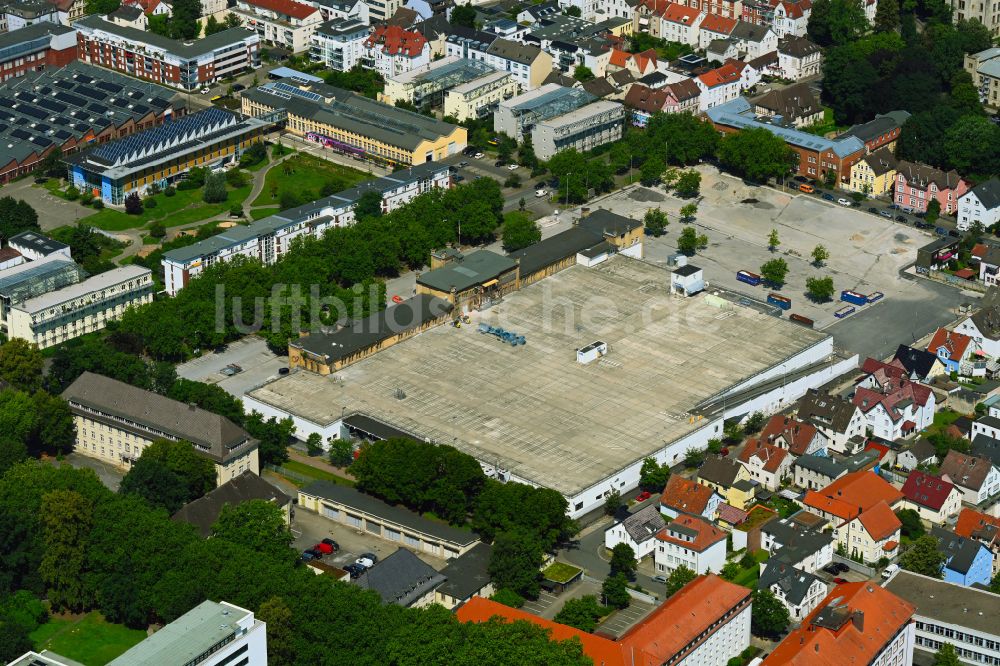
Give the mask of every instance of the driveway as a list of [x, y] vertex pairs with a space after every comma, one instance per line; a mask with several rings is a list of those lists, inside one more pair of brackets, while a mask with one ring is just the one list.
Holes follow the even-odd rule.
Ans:
[[[178, 377], [195, 381], [218, 385], [235, 397], [240, 398], [246, 393], [269, 380], [278, 376], [280, 368], [288, 368], [288, 360], [286, 356], [277, 356], [270, 351], [263, 339], [253, 336], [248, 336], [228, 345], [225, 351], [217, 354], [208, 349], [202, 350], [202, 355], [177, 366]], [[231, 364], [236, 364], [242, 368], [242, 372], [230, 377], [223, 375], [221, 371]]]
[[64, 456], [64, 461], [76, 469], [89, 469], [94, 471], [102, 483], [112, 491], [117, 492], [122, 479], [127, 472], [106, 462], [87, 456], [75, 452], [71, 452]]

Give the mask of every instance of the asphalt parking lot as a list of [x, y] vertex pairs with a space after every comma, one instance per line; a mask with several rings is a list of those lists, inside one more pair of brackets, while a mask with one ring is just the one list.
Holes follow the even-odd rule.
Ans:
[[[280, 368], [289, 366], [287, 356], [277, 356], [272, 353], [262, 339], [254, 336], [250, 336], [231, 343], [220, 354], [208, 349], [202, 351], [202, 355], [178, 366], [177, 371], [178, 377], [211, 384], [217, 384], [233, 396], [240, 398], [247, 392], [269, 380], [278, 376]], [[221, 373], [230, 364], [239, 365], [243, 371], [229, 377]]]
[[617, 638], [621, 636], [633, 626], [642, 620], [654, 610], [656, 606], [632, 598], [629, 605], [626, 609], [617, 610], [599, 625], [601, 634], [609, 634]]

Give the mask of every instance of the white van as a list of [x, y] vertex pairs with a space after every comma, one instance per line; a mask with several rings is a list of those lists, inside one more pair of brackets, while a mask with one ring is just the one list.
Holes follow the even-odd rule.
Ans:
[[883, 579], [887, 580], [900, 569], [899, 564], [890, 564], [882, 573], [881, 575]]

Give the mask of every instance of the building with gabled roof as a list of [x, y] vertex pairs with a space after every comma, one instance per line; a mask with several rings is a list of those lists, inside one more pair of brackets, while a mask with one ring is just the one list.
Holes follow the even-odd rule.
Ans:
[[961, 333], [940, 327], [936, 331], [928, 345], [927, 351], [936, 355], [944, 365], [948, 372], [958, 372], [962, 361], [967, 360], [976, 349], [970, 337]]
[[790, 632], [762, 663], [766, 666], [842, 666], [846, 664], [870, 664], [883, 666], [912, 663], [915, 632], [913, 621], [914, 606], [874, 583], [861, 582], [843, 584], [836, 586], [798, 628]]
[[672, 474], [669, 479], [660, 497], [660, 511], [672, 518], [685, 514], [699, 516], [712, 520], [722, 499], [720, 495], [712, 488], [697, 481], [686, 478], [677, 474]]
[[911, 212], [926, 212], [928, 203], [934, 198], [939, 202], [941, 214], [954, 213], [958, 207], [958, 200], [969, 188], [969, 184], [954, 170], [946, 171], [925, 165], [902, 160], [898, 162], [894, 196], [896, 206]]
[[907, 471], [911, 471], [922, 465], [937, 464], [937, 456], [935, 446], [927, 439], [922, 437], [911, 443], [909, 447], [901, 451], [897, 454], [896, 465], [901, 468]]
[[823, 49], [803, 36], [796, 36], [788, 35], [779, 40], [777, 49], [778, 61], [778, 68], [783, 77], [798, 81], [819, 74], [821, 70], [823, 55]]
[[626, 543], [633, 551], [637, 560], [653, 553], [656, 548], [656, 536], [664, 527], [665, 519], [658, 505], [654, 502], [641, 507], [614, 524], [605, 531], [605, 547], [610, 550], [620, 543]]
[[419, 32], [407, 30], [399, 26], [387, 25], [378, 25], [369, 35], [364, 44], [364, 50], [360, 63], [362, 67], [376, 71], [387, 79], [398, 76], [425, 66], [429, 66], [431, 62], [431, 48], [427, 39]]
[[788, 610], [790, 619], [794, 622], [800, 621], [814, 609], [826, 595], [828, 590], [826, 582], [818, 576], [778, 560], [767, 562], [757, 582], [757, 589], [771, 591]]
[[850, 181], [847, 186], [849, 190], [872, 196], [882, 196], [890, 193], [895, 183], [897, 161], [890, 148], [882, 148], [867, 155], [852, 166]]
[[792, 465], [792, 472], [795, 486], [808, 490], [820, 490], [849, 472], [846, 465], [830, 457], [812, 454], [807, 454], [796, 457]]
[[868, 427], [876, 436], [889, 441], [894, 441], [931, 425], [936, 407], [936, 399], [934, 393], [928, 386], [912, 381], [898, 373], [885, 372], [883, 367], [880, 370], [867, 375], [855, 389], [853, 403], [866, 416]]
[[984, 505], [991, 498], [1000, 493], [1000, 470], [990, 460], [950, 449], [942, 462], [939, 469], [941, 478], [954, 484], [962, 492], [962, 501], [974, 505]]
[[783, 481], [790, 473], [793, 457], [785, 449], [757, 439], [749, 439], [746, 444], [738, 460], [748, 471], [752, 480], [756, 481], [766, 488], [775, 491], [780, 489]]
[[258, 33], [265, 42], [286, 48], [296, 54], [309, 50], [312, 36], [316, 29], [324, 20], [321, 12], [316, 6], [292, 0], [237, 0], [236, 5], [230, 11], [239, 16], [244, 25], [254, 25]]
[[286, 524], [290, 524], [292, 499], [276, 487], [251, 471], [247, 470], [210, 491], [203, 496], [184, 505], [170, 518], [175, 521], [193, 525], [204, 539], [211, 536], [213, 528], [225, 506], [236, 506], [243, 503], [255, 500], [272, 503], [281, 510], [285, 518]]
[[446, 579], [435, 591], [435, 602], [451, 610], [467, 602], [475, 596], [488, 597], [493, 594], [494, 589], [489, 571], [489, 565], [492, 555], [492, 545], [480, 542], [458, 557], [451, 559], [440, 572]]
[[824, 436], [817, 427], [803, 420], [797, 420], [789, 416], [775, 413], [762, 428], [758, 440], [787, 450], [794, 456], [809, 454], [820, 453], [825, 450], [827, 442]]
[[359, 587], [376, 592], [385, 603], [406, 607], [419, 608], [434, 602], [434, 590], [446, 580], [444, 576], [407, 549], [400, 548], [365, 571], [352, 582]]
[[978, 540], [961, 536], [954, 532], [943, 527], [933, 526], [929, 534], [937, 540], [939, 552], [944, 556], [944, 563], [942, 567], [942, 576], [944, 581], [969, 587], [977, 584], [984, 587], [989, 586], [992, 578], [994, 556], [990, 549]]
[[[899, 345], [892, 360], [904, 368], [908, 373], [909, 378], [915, 381], [925, 382], [930, 379], [946, 372], [945, 367], [935, 353], [903, 345]], [[997, 324], [1000, 325], [1000, 319]]]
[[991, 550], [994, 556], [993, 561], [993, 574], [994, 578], [1000, 571], [1000, 518], [989, 515], [985, 513], [968, 508], [963, 508], [959, 515], [954, 529], [955, 533], [961, 536], [977, 540]]
[[954, 484], [941, 478], [919, 470], [913, 470], [908, 476], [902, 488], [904, 498], [902, 503], [903, 507], [914, 510], [924, 519], [934, 524], [942, 524], [949, 518], [957, 514], [961, 507], [962, 493]]
[[825, 439], [827, 449], [847, 455], [857, 453], [863, 443], [861, 439], [866, 433], [867, 422], [863, 413], [847, 398], [812, 390], [800, 399], [795, 410], [799, 419], [814, 426]]
[[832, 561], [834, 536], [827, 528], [829, 523], [825, 518], [805, 510], [801, 510], [786, 518], [771, 519], [760, 527], [760, 547], [771, 555], [770, 561], [783, 563], [809, 573], [815, 573]]
[[956, 227], [961, 231], [969, 230], [976, 223], [981, 225], [986, 229], [1000, 222], [1000, 178], [993, 177], [978, 184], [959, 196], [956, 223]]
[[654, 563], [657, 572], [664, 573], [672, 571], [680, 566], [684, 566], [698, 574], [719, 573], [726, 562], [727, 536], [726, 532], [703, 518], [687, 515], [681, 515], [661, 528], [655, 535]]
[[776, 122], [783, 123], [796, 127], [802, 127], [814, 124], [822, 120], [824, 111], [807, 83], [798, 83], [784, 88], [771, 90], [754, 101], [755, 111], [758, 115], [769, 116]]
[[832, 521], [834, 525], [834, 534], [839, 546], [853, 556], [861, 557], [865, 562], [876, 562], [883, 557], [893, 557], [899, 544], [901, 524], [892, 509], [901, 503], [903, 494], [872, 471], [861, 471], [847, 474], [820, 491], [807, 491], [802, 503], [810, 510]]
[[[994, 358], [1000, 357], [1000, 288], [989, 286], [976, 311], [957, 325], [953, 334], [960, 334], [970, 338], [972, 348], [980, 351], [987, 356]], [[984, 247], [983, 256], [994, 253], [991, 248]]]

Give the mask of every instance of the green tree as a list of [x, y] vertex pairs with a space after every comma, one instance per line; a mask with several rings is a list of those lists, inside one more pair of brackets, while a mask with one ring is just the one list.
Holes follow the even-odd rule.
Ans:
[[139, 215], [144, 211], [143, 203], [138, 193], [132, 192], [125, 197], [124, 204], [125, 212], [130, 215]]
[[15, 623], [0, 617], [0, 661], [13, 663], [17, 659], [29, 651], [34, 650], [34, 644], [30, 637], [29, 632]]
[[573, 17], [580, 18], [582, 13], [580, 7], [571, 5], [565, 8], [563, 12], [565, 15]]
[[382, 208], [383, 202], [383, 197], [381, 193], [370, 189], [360, 196], [355, 205], [355, 215], [358, 219], [369, 218], [377, 218], [382, 216], [383, 212]]
[[645, 458], [641, 466], [639, 484], [645, 490], [658, 492], [663, 490], [670, 475], [670, 470], [668, 466], [664, 465], [660, 465], [652, 458]]
[[526, 214], [518, 212], [511, 212], [506, 215], [501, 232], [503, 249], [508, 252], [512, 252], [536, 243], [541, 240], [541, 231], [537, 224]]
[[119, 489], [120, 494], [142, 498], [151, 506], [165, 509], [168, 513], [173, 514], [188, 501], [188, 490], [184, 480], [164, 463], [158, 460], [150, 459], [144, 460], [140, 457], [122, 479]]
[[697, 231], [692, 227], [688, 226], [683, 229], [678, 237], [677, 243], [677, 247], [680, 252], [688, 256], [694, 255], [698, 249], [699, 241]]
[[913, 509], [901, 509], [894, 512], [902, 525], [901, 529], [902, 535], [910, 539], [916, 539], [922, 537], [926, 532], [918, 512]]
[[71, 490], [53, 490], [42, 496], [40, 515], [43, 525], [44, 552], [38, 565], [39, 573], [46, 585], [48, 599], [54, 608], [78, 611], [86, 607], [88, 600], [84, 579], [87, 544], [93, 516], [93, 508], [91, 502], [79, 493]]
[[14, 338], [0, 345], [0, 379], [14, 388], [29, 391], [37, 389], [41, 384], [44, 360], [36, 344], [28, 342], [19, 338]]
[[95, 14], [106, 15], [115, 11], [120, 5], [120, 0], [87, 0], [85, 4], [85, 14]]
[[456, 4], [451, 13], [450, 21], [452, 25], [461, 26], [472, 29], [476, 29], [475, 21], [477, 13], [475, 8], [470, 3], [462, 5]]
[[512, 608], [521, 608], [526, 600], [515, 592], [506, 588], [501, 588], [494, 593], [490, 598], [492, 600]]
[[317, 456], [321, 454], [322, 450], [322, 437], [319, 433], [315, 432], [309, 435], [306, 441], [306, 444], [308, 455], [313, 456]]
[[539, 593], [540, 568], [544, 561], [544, 549], [538, 538], [528, 530], [518, 529], [498, 534], [495, 538], [488, 570], [495, 587], [499, 589], [507, 588], [526, 598], [537, 598]]
[[774, 638], [785, 632], [790, 620], [788, 608], [768, 589], [758, 589], [753, 592], [752, 599], [751, 630], [754, 635]]
[[586, 82], [594, 79], [595, 75], [591, 69], [583, 65], [578, 65], [574, 70], [573, 78], [580, 82]]
[[646, 159], [640, 168], [640, 183], [646, 186], [652, 186], [659, 182], [665, 170], [665, 164], [659, 157], [653, 156]]
[[811, 277], [806, 279], [806, 290], [809, 298], [817, 302], [825, 302], [830, 300], [834, 293], [834, 285], [831, 277], [827, 277], [819, 278]]
[[720, 572], [720, 576], [727, 581], [733, 581], [738, 577], [741, 572], [740, 566], [735, 562], [727, 562], [722, 568]]
[[879, 73], [861, 50], [855, 45], [833, 47], [827, 50], [822, 66], [823, 80], [823, 100], [833, 108], [834, 120], [839, 124], [850, 124], [871, 115], [874, 105], [872, 94], [873, 83], [880, 80]]
[[57, 454], [67, 452], [71, 450], [75, 441], [75, 428], [71, 411], [67, 402], [59, 396], [55, 396], [40, 390], [33, 393], [32, 400], [34, 404], [35, 423], [29, 443], [34, 450]]
[[830, 257], [829, 251], [821, 243], [812, 250], [811, 256], [813, 260], [813, 264], [817, 267], [823, 265], [826, 260]]
[[817, 0], [813, 4], [807, 27], [807, 32], [810, 39], [821, 46], [829, 46], [846, 44], [857, 40], [866, 31], [868, 26], [861, 3], [857, 0]]
[[597, 625], [597, 620], [605, 614], [605, 610], [600, 606], [594, 595], [586, 595], [582, 597], [567, 600], [554, 618], [555, 622], [576, 628], [587, 633], [593, 632]]
[[933, 666], [960, 666], [961, 662], [953, 644], [945, 642], [941, 646], [934, 654]]
[[206, 175], [202, 199], [207, 203], [217, 203], [225, 201], [228, 196], [226, 188], [226, 176], [222, 173], [211, 173]]
[[261, 464], [280, 464], [288, 459], [287, 449], [295, 429], [292, 421], [289, 417], [280, 421], [274, 417], [266, 420], [260, 413], [253, 411], [247, 416], [243, 425], [250, 435], [259, 441], [259, 453], [261, 460]]
[[609, 516], [614, 516], [623, 505], [623, 502], [620, 493], [616, 490], [612, 490], [608, 495], [605, 501], [604, 508], [604, 513]]
[[622, 574], [629, 580], [634, 579], [636, 573], [637, 565], [634, 550], [627, 544], [621, 543], [614, 546], [611, 551], [610, 567], [611, 575]]
[[784, 283], [789, 270], [786, 261], [782, 258], [777, 258], [765, 262], [760, 268], [761, 275], [767, 283], [775, 287], [780, 288]]
[[696, 164], [701, 159], [715, 156], [719, 141], [719, 134], [711, 123], [692, 114], [662, 113], [653, 114], [647, 124], [644, 144], [632, 146], [630, 151], [638, 162], [654, 151], [658, 153], [662, 146], [664, 151], [663, 158], [666, 163], [680, 165]]
[[256, 615], [259, 620], [267, 624], [267, 658], [269, 666], [294, 666], [298, 663], [296, 659], [294, 622], [293, 613], [282, 597], [275, 596], [268, 599], [259, 606]]
[[604, 581], [602, 585], [602, 596], [606, 605], [619, 609], [627, 608], [630, 604], [630, 597], [627, 590], [627, 579], [624, 573], [611, 573]]
[[[697, 213], [697, 204], [693, 203], [688, 203], [681, 207], [680, 212], [682, 220], [687, 221], [693, 220]], [[707, 244], [707, 241], [704, 242], [699, 239], [698, 246], [699, 248]]]
[[24, 392], [11, 389], [0, 390], [0, 435], [18, 442], [26, 443], [34, 432], [37, 422], [37, 416], [34, 402], [31, 396]]
[[932, 224], [936, 222], [940, 214], [941, 207], [939, 202], [936, 198], [932, 198], [927, 204], [926, 217], [927, 222]]
[[664, 234], [669, 223], [666, 213], [659, 209], [651, 208], [645, 213], [644, 220], [645, 233], [658, 238]]
[[198, 21], [202, 13], [200, 0], [174, 0], [173, 8], [169, 23], [169, 36], [174, 39], [192, 40], [199, 36], [200, 29]]
[[676, 181], [675, 191], [679, 196], [687, 198], [697, 196], [699, 192], [701, 181], [701, 175], [698, 171], [692, 170], [686, 170], [679, 175]]
[[874, 28], [876, 32], [891, 32], [896, 30], [900, 24], [900, 9], [898, 0], [880, 0], [876, 10], [874, 21]]
[[254, 552], [265, 554], [280, 559], [294, 560], [296, 553], [291, 547], [293, 536], [286, 522], [284, 511], [274, 503], [263, 500], [251, 500], [237, 504], [226, 504], [212, 528], [213, 537], [221, 539], [250, 548]]
[[943, 566], [945, 562], [945, 556], [938, 548], [938, 540], [929, 534], [916, 538], [903, 553], [900, 559], [900, 566], [905, 569], [934, 578], [941, 578]]
[[354, 460], [353, 456], [354, 450], [353, 443], [349, 440], [338, 438], [330, 440], [329, 460], [331, 464], [340, 467], [349, 467]]
[[704, 462], [705, 456], [705, 452], [702, 450], [695, 447], [691, 447], [685, 452], [684, 463], [688, 468], [699, 467]]
[[943, 146], [950, 166], [962, 173], [994, 173], [1000, 170], [1000, 127], [981, 116], [964, 116], [956, 121], [945, 133]]
[[759, 432], [767, 421], [766, 415], [763, 412], [757, 411], [751, 414], [744, 425], [744, 431], [749, 435]]
[[212, 14], [206, 20], [204, 30], [204, 35], [207, 36], [220, 32], [227, 29], [224, 23], [220, 23]]
[[748, 128], [726, 136], [721, 141], [719, 148], [719, 159], [722, 165], [737, 174], [757, 182], [767, 182], [769, 179], [783, 177], [791, 170], [797, 161], [797, 154], [788, 147], [782, 139], [764, 128]]
[[24, 442], [8, 436], [0, 435], [0, 477], [9, 469], [28, 458], [27, 448]]
[[722, 440], [717, 438], [713, 438], [708, 440], [706, 450], [709, 454], [713, 455], [719, 455], [724, 447]]
[[672, 571], [667, 578], [665, 599], [670, 597], [696, 578], [697, 574], [688, 567], [681, 565]]
[[769, 233], [768, 240], [768, 249], [772, 252], [776, 251], [780, 245], [780, 240], [778, 232], [776, 229], [772, 229]]

